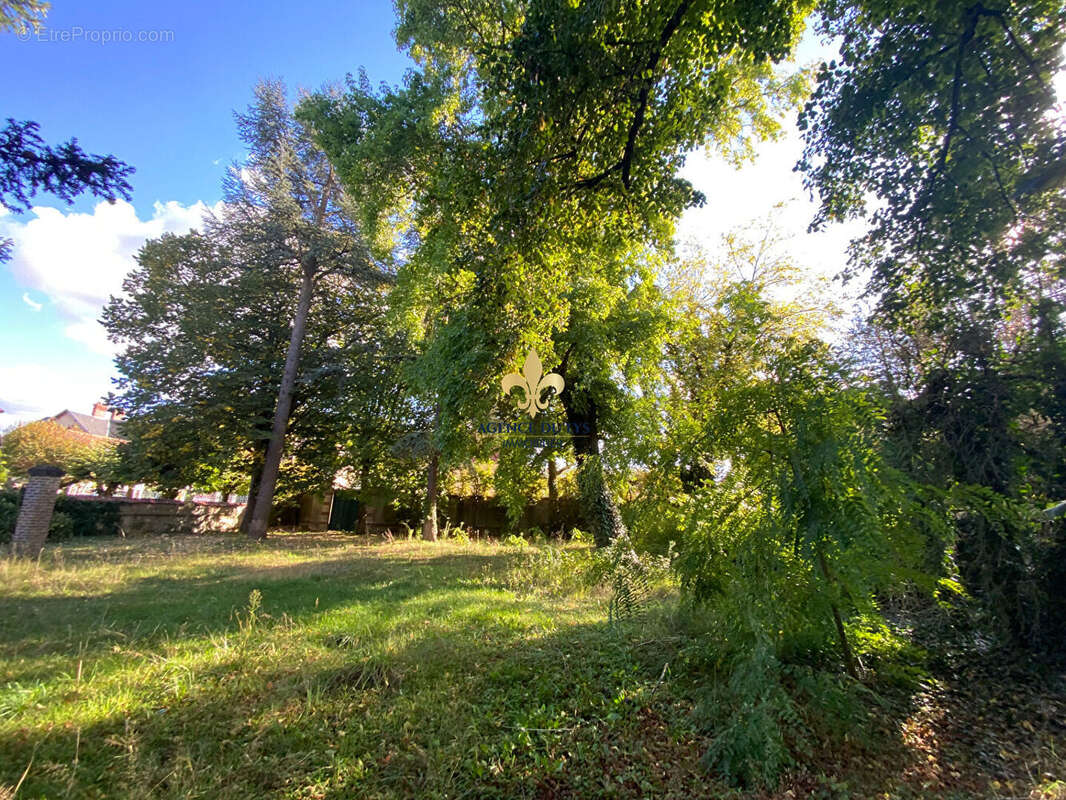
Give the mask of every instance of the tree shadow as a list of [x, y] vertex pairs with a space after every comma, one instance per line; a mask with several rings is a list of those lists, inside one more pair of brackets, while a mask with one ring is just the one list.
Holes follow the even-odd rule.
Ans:
[[549, 633], [514, 624], [515, 615], [549, 613], [551, 602], [512, 599], [501, 622], [482, 612], [480, 599], [426, 602], [419, 611], [448, 615], [452, 621], [480, 619], [476, 634], [444, 624], [430, 624], [418, 633], [397, 631], [404, 644], [386, 652], [338, 638], [330, 663], [302, 663], [249, 674], [247, 661], [239, 654], [198, 673], [198, 687], [176, 702], [108, 716], [81, 728], [21, 729], [0, 739], [0, 784], [16, 782], [32, 756], [36, 765], [23, 785], [27, 796], [128, 796], [152, 787], [152, 796], [247, 796], [305, 792], [316, 797], [390, 796], [405, 797], [504, 797], [593, 796], [611, 786], [623, 796], [669, 797], [683, 775], [689, 791], [707, 778], [697, 764], [702, 746], [699, 735], [678, 725], [685, 710], [669, 693], [653, 648], [634, 648], [639, 628], [624, 629], [602, 622], [574, 625]]
[[57, 663], [65, 661], [64, 670], [75, 671], [78, 661], [90, 661], [134, 641], [139, 652], [159, 651], [161, 647], [177, 638], [209, 637], [236, 631], [253, 590], [260, 593], [266, 620], [287, 619], [300, 624], [344, 606], [373, 606], [404, 601], [481, 571], [497, 569], [509, 556], [503, 551], [491, 554], [474, 553], [442, 554], [433, 558], [433, 576], [423, 569], [429, 557], [375, 554], [371, 557], [354, 555], [303, 561], [288, 565], [257, 566], [237, 563], [213, 565], [192, 576], [149, 575], [133, 579], [113, 591], [54, 596], [0, 596], [0, 661], [11, 663], [27, 657], [42, 660], [41, 665], [21, 670], [9, 668], [0, 674], [0, 682], [44, 681], [54, 676]]
[[[233, 638], [233, 650], [196, 668], [195, 679], [180, 692], [157, 692], [124, 712], [102, 706], [88, 725], [8, 725], [0, 738], [0, 784], [14, 785], [32, 759], [22, 797], [161, 796], [467, 797], [564, 798], [595, 797], [973, 797], [993, 795], [992, 780], [1016, 780], [1028, 754], [1016, 736], [1008, 743], [1016, 752], [1005, 757], [993, 749], [1005, 742], [997, 731], [1027, 722], [1049, 733], [1042, 746], [1064, 746], [1062, 688], [1030, 686], [1025, 699], [990, 711], [1004, 687], [1026, 685], [1028, 673], [985, 673], [964, 660], [937, 670], [937, 680], [883, 691], [886, 702], [868, 706], [877, 717], [860, 738], [846, 731], [824, 736], [806, 764], [795, 769], [774, 792], [732, 793], [699, 763], [712, 738], [693, 723], [691, 685], [679, 639], [660, 615], [612, 626], [591, 604], [575, 615], [561, 613], [566, 601], [512, 594], [468, 579], [500, 570], [513, 553], [429, 553], [416, 559], [379, 553], [354, 569], [350, 558], [332, 558], [203, 578], [187, 587], [188, 596], [212, 594], [220, 598], [196, 628], [172, 608], [181, 579], [135, 580], [118, 593], [129, 608], [144, 608], [163, 617], [166, 635], [221, 630]], [[262, 591], [269, 618], [243, 629], [232, 616], [253, 588]], [[300, 630], [346, 604], [366, 612], [357, 617], [334, 616], [327, 625]], [[162, 631], [131, 633], [140, 649], [166, 641]], [[64, 685], [71, 702], [89, 702], [87, 696]], [[103, 594], [89, 599], [99, 605], [115, 598]], [[62, 597], [48, 612], [63, 614]]]

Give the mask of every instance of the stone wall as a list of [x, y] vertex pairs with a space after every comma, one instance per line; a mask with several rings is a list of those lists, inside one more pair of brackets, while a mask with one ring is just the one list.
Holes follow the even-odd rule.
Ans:
[[208, 532], [231, 532], [237, 530], [245, 504], [197, 503], [165, 499], [137, 499], [81, 496], [83, 497], [62, 497], [62, 511], [74, 519], [73, 536], [111, 535], [139, 536], [177, 533], [198, 534]]
[[196, 534], [211, 532], [236, 532], [244, 506], [216, 503], [195, 503], [170, 500], [139, 500], [98, 498], [84, 500], [84, 502], [116, 502], [119, 506], [119, 523], [122, 533], [128, 536], [181, 533]]

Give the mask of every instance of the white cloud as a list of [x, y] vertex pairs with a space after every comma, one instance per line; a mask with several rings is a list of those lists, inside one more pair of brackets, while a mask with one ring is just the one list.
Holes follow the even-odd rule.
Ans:
[[119, 348], [108, 340], [106, 331], [97, 319], [79, 321], [66, 325], [63, 330], [65, 335], [70, 339], [79, 342], [95, 353], [107, 356], [115, 355]]
[[106, 376], [99, 375], [91, 370], [80, 370], [72, 364], [72, 369], [59, 370], [34, 363], [0, 365], [0, 408], [4, 413], [0, 415], [0, 431], [15, 425], [54, 415], [67, 408], [88, 413], [94, 403], [111, 388]]
[[110, 354], [113, 350], [97, 320], [109, 296], [120, 294], [123, 278], [135, 267], [134, 256], [147, 239], [158, 237], [166, 232], [181, 233], [200, 226], [208, 207], [201, 201], [186, 207], [176, 202], [156, 203], [150, 219], [140, 220], [132, 204], [120, 201], [113, 204], [101, 202], [89, 213], [65, 212], [55, 208], [38, 206], [31, 209], [36, 218], [23, 222], [6, 219], [0, 222], [0, 235], [14, 240], [13, 256], [8, 267], [19, 284], [46, 295], [66, 323], [65, 334], [95, 351]]
[[28, 292], [23, 294], [22, 299], [25, 304], [30, 307], [33, 311], [38, 312], [42, 310], [43, 306], [41, 303], [36, 302], [30, 297]]

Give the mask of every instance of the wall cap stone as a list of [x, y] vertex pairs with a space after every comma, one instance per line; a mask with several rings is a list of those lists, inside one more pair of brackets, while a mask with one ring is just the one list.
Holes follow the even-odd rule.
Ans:
[[56, 466], [50, 465], [38, 465], [30, 468], [28, 471], [29, 476], [61, 477], [65, 474], [64, 470]]

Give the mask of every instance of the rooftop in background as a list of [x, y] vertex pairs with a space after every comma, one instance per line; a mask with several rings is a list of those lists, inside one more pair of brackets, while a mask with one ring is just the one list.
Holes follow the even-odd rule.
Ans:
[[125, 416], [119, 412], [109, 409], [107, 405], [100, 403], [95, 403], [91, 414], [85, 414], [69, 410], [64, 410], [50, 419], [66, 429], [76, 429], [93, 436], [118, 440], [122, 439], [121, 434], [121, 421]]

